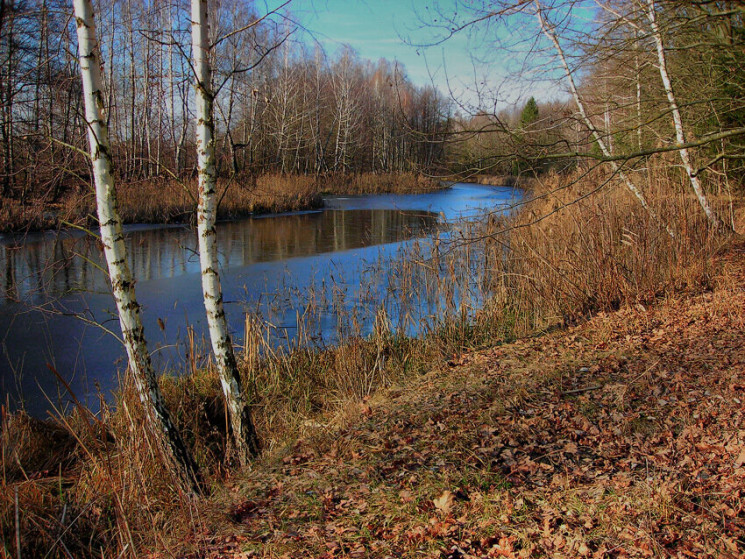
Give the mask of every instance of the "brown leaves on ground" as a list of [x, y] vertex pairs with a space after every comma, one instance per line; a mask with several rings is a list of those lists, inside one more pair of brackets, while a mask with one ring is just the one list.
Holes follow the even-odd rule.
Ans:
[[377, 399], [344, 428], [299, 442], [281, 458], [267, 458], [229, 491], [231, 521], [215, 532], [230, 534], [230, 546], [209, 543], [203, 557], [438, 557], [442, 558], [543, 557], [740, 557], [745, 551], [745, 427], [742, 404], [745, 397], [745, 278], [740, 255], [714, 293], [661, 303], [656, 309], [632, 308], [601, 316], [569, 330], [465, 355], [460, 366], [430, 373]]

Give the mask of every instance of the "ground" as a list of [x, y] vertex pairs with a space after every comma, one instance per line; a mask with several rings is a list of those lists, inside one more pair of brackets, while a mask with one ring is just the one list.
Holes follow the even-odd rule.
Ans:
[[742, 245], [728, 255], [711, 291], [694, 295], [682, 294], [646, 308], [639, 305], [596, 316], [579, 326], [462, 355], [444, 366], [348, 409], [342, 419], [310, 427], [316, 431], [282, 452], [273, 452], [211, 499], [209, 527], [181, 541], [192, 550], [181, 557], [380, 557], [486, 558], [490, 557], [742, 557], [745, 552], [745, 282], [745, 251]]

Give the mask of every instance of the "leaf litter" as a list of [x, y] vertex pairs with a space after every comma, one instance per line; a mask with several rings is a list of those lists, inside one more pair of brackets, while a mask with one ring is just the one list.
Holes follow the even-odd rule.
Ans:
[[681, 296], [647, 308], [639, 306], [597, 316], [576, 327], [459, 356], [455, 364], [437, 366], [429, 373], [358, 404], [342, 427], [317, 433], [261, 460], [212, 504], [229, 511], [210, 534], [191, 534], [192, 544], [201, 551], [183, 557], [276, 558], [432, 557], [446, 559], [508, 557], [743, 557], [745, 553], [745, 329], [745, 264], [740, 253], [730, 260], [716, 290], [696, 296]]

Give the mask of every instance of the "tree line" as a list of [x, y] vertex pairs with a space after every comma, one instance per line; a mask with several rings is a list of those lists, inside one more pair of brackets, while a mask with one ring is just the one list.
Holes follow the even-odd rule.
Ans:
[[688, 186], [712, 225], [719, 223], [706, 196], [723, 185], [730, 190], [740, 188], [745, 176], [743, 138], [745, 134], [745, 10], [740, 2], [718, 1], [677, 2], [654, 0], [628, 0], [588, 3], [561, 0], [522, 2], [491, 0], [479, 2], [458, 2], [458, 11], [438, 14], [446, 33], [473, 33], [492, 50], [522, 56], [536, 81], [534, 87], [560, 84], [559, 100], [536, 103], [534, 99], [493, 113], [482, 109], [473, 114], [456, 115], [451, 124], [453, 142], [449, 150], [451, 167], [469, 173], [540, 175], [545, 172], [599, 164], [607, 164], [644, 207], [648, 207], [645, 191], [650, 185], [650, 157], [664, 157], [669, 172], [680, 175], [680, 184]]
[[[434, 87], [413, 85], [402, 65], [382, 59], [375, 62], [361, 59], [349, 46], [330, 56], [318, 45], [302, 40], [291, 18], [278, 10], [261, 18], [245, 0], [211, 2], [209, 40], [215, 98], [216, 162], [218, 176], [245, 175], [272, 172], [310, 174], [377, 172], [431, 171], [441, 166], [450, 104]], [[0, 191], [5, 199], [54, 201], [68, 189], [78, 188], [89, 179], [88, 166], [80, 151], [86, 145], [74, 19], [67, 0], [10, 0], [0, 3], [0, 124], [3, 145], [0, 155]], [[105, 0], [96, 3], [96, 21], [101, 43], [101, 59], [106, 68], [103, 87], [114, 164], [118, 178], [127, 181], [196, 176], [195, 105], [191, 85], [192, 67], [191, 18], [188, 0], [141, 2], [130, 0]]]

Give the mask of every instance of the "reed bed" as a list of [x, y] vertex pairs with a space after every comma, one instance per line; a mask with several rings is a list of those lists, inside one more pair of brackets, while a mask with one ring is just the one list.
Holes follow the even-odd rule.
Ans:
[[319, 177], [318, 186], [324, 193], [346, 195], [393, 193], [398, 194], [429, 192], [443, 187], [440, 180], [413, 172], [403, 172], [401, 173], [365, 173], [331, 174]]
[[[352, 195], [386, 193], [415, 193], [431, 191], [441, 187], [440, 181], [414, 173], [387, 173], [333, 174], [316, 176], [275, 173], [218, 180], [218, 219], [234, 219], [251, 215], [278, 213], [317, 209], [323, 205], [322, 194], [341, 194]], [[169, 178], [127, 182], [119, 181], [117, 188], [120, 215], [124, 223], [186, 223], [195, 221], [198, 193], [196, 179], [178, 180]], [[49, 229], [69, 224], [95, 226], [95, 197], [91, 188], [70, 192], [59, 201], [43, 198], [30, 200], [25, 203], [15, 200], [0, 201], [0, 232]]]
[[[265, 175], [241, 180], [219, 179], [217, 189], [219, 202], [218, 219], [232, 219], [249, 215], [295, 211], [320, 207], [322, 202], [312, 177], [273, 175]], [[126, 223], [167, 223], [195, 221], [198, 195], [197, 181], [180, 182], [164, 179], [122, 184], [118, 188], [119, 207], [122, 219]], [[82, 209], [77, 217], [78, 221], [95, 214], [95, 200], [91, 194], [80, 199], [74, 198], [67, 203]]]
[[[449, 226], [427, 238], [405, 242], [397, 253], [380, 257], [353, 290], [340, 279], [330, 280], [301, 293], [285, 290], [298, 309], [292, 338], [273, 326], [271, 318], [248, 308], [241, 347], [241, 366], [265, 452], [277, 452], [300, 436], [341, 420], [350, 402], [362, 402], [382, 388], [456, 359], [469, 349], [538, 333], [625, 305], [646, 305], [677, 291], [699, 292], [713, 286], [716, 256], [727, 240], [710, 233], [693, 198], [680, 185], [679, 177], [660, 166], [652, 169], [647, 193], [662, 221], [675, 231], [674, 239], [634, 201], [613, 176], [597, 170], [562, 176], [553, 174], [535, 182], [523, 205], [506, 215], [502, 210]], [[169, 546], [166, 534], [178, 534], [185, 523], [194, 534], [211, 522], [191, 500], [180, 494], [142, 430], [139, 403], [126, 380], [113, 408], [106, 407], [94, 420], [82, 409], [72, 417], [56, 417], [53, 432], [69, 443], [54, 460], [59, 470], [39, 471], [44, 458], [24, 458], [38, 441], [32, 429], [15, 429], [16, 416], [2, 415], [2, 487], [0, 491], [0, 520], [5, 555], [16, 557], [20, 542], [23, 557], [91, 557], [136, 556], [142, 548]], [[180, 374], [163, 377], [162, 387], [170, 409], [212, 484], [220, 485], [234, 469], [227, 444], [225, 414], [218, 377], [213, 366], [196, 361], [200, 344], [192, 338], [189, 361]], [[720, 215], [731, 215], [740, 231], [745, 219], [740, 208], [729, 212], [727, 195], [714, 197]], [[335, 320], [333, 340], [319, 338], [323, 321]]]

